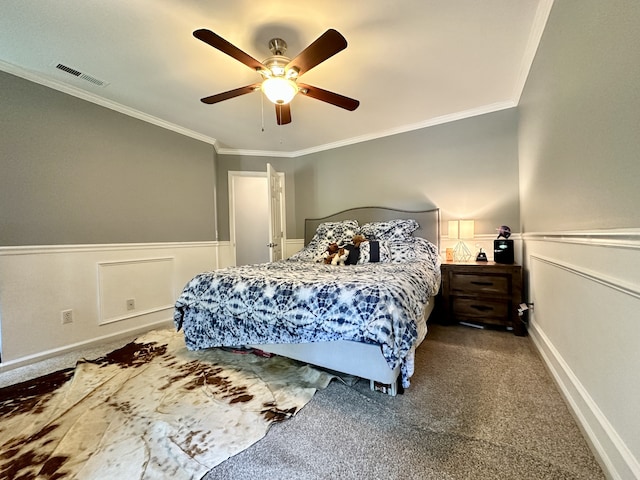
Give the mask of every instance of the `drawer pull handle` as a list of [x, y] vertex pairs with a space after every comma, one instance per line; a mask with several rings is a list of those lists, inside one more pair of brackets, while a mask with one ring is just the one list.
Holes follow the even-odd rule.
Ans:
[[493, 282], [483, 281], [471, 281], [470, 283], [474, 285], [485, 286], [492, 286], [493, 284]]
[[483, 305], [471, 305], [471, 308], [473, 308], [479, 311], [484, 312], [488, 311], [493, 310], [493, 308], [489, 306]]

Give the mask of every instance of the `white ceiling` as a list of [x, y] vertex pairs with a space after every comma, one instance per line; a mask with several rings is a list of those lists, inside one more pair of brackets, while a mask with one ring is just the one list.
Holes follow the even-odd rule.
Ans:
[[[111, 0], [100, 2], [81, 0], [2, 0], [0, 7], [0, 69], [216, 145], [218, 152], [285, 156], [289, 157], [516, 106], [553, 0], [321, 0], [260, 0]], [[200, 98], [260, 81], [258, 73], [191, 36], [199, 28], [210, 29], [259, 61], [269, 57], [268, 40], [278, 36], [288, 43], [287, 55], [292, 58], [328, 29], [335, 28], [348, 40], [348, 47], [304, 75], [300, 81], [360, 100], [360, 108], [351, 112], [299, 94], [291, 103], [292, 124], [276, 126], [274, 107], [259, 91], [212, 105], [202, 104]], [[54, 68], [59, 62], [107, 83], [100, 87]]]

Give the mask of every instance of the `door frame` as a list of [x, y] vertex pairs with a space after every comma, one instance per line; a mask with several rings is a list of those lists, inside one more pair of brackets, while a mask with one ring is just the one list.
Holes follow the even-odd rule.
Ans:
[[[263, 177], [268, 184], [267, 171], [229, 171], [228, 173], [228, 192], [229, 214], [229, 228], [231, 249], [234, 265], [237, 265], [236, 240], [236, 223], [234, 199], [233, 181], [233, 177]], [[280, 211], [281, 226], [283, 234], [283, 256], [284, 254], [284, 246], [286, 243], [287, 234], [286, 229], [286, 208], [285, 176], [283, 172], [278, 172], [281, 181], [282, 191], [282, 199]], [[269, 243], [269, 239], [265, 239], [265, 246]], [[265, 197], [264, 201], [269, 200]], [[268, 223], [271, 220], [267, 218]]]

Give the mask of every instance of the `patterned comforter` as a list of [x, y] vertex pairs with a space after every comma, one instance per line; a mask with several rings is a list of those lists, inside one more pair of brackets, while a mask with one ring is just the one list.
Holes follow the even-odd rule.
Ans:
[[187, 284], [175, 305], [174, 320], [176, 327], [184, 330], [187, 347], [192, 350], [221, 346], [233, 346], [251, 344], [299, 343], [327, 341], [341, 339], [381, 345], [384, 358], [392, 370], [400, 363], [403, 383], [407, 387], [410, 374], [404, 363], [417, 338], [417, 324], [430, 297], [436, 294], [440, 283], [439, 259], [436, 247], [425, 240], [416, 239], [411, 258], [385, 263], [371, 263], [343, 266], [327, 265], [310, 261], [303, 256], [298, 256], [299, 261], [291, 259], [272, 263], [234, 267], [201, 273]]

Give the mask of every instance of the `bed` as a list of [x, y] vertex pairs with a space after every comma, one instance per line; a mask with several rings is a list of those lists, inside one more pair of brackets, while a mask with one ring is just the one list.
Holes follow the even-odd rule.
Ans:
[[[222, 346], [242, 346], [280, 355], [369, 380], [371, 388], [393, 395], [410, 384], [415, 349], [423, 341], [427, 330], [426, 321], [433, 308], [433, 299], [440, 285], [439, 232], [439, 210], [407, 211], [377, 207], [363, 207], [343, 211], [326, 217], [305, 220], [305, 247], [287, 260], [265, 264], [230, 267], [197, 275], [185, 286], [175, 305], [174, 320], [177, 330], [183, 329], [187, 347], [192, 350]], [[329, 243], [336, 243], [350, 250], [350, 264], [342, 266], [326, 264], [323, 258]], [[352, 240], [355, 234], [363, 234], [368, 240], [355, 249]]]

